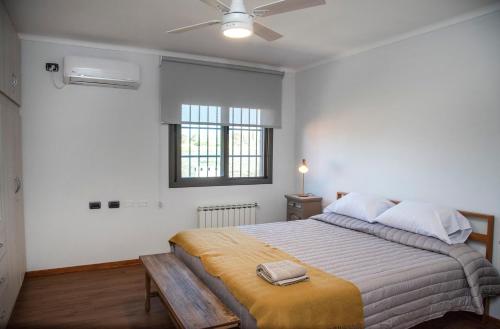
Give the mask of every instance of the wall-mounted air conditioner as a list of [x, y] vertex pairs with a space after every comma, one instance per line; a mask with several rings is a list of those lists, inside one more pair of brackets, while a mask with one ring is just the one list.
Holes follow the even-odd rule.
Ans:
[[64, 57], [64, 68], [63, 81], [67, 84], [79, 84], [111, 87], [120, 88], [137, 89], [140, 84], [140, 69], [138, 65], [134, 63], [123, 61], [86, 57], [69, 56]]

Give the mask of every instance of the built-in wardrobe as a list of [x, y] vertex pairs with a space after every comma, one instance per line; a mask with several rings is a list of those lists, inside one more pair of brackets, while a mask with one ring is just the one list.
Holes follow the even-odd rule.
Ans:
[[20, 41], [16, 31], [1, 1], [0, 2], [0, 134], [0, 328], [2, 329], [6, 326], [13, 309], [23, 281], [26, 270], [25, 242], [23, 208], [23, 187], [21, 147], [21, 126], [20, 107], [21, 103], [20, 76]]

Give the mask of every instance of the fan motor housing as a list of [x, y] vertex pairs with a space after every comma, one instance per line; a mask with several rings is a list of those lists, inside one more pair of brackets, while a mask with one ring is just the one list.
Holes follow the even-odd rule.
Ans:
[[248, 30], [253, 32], [253, 17], [247, 13], [233, 12], [232, 13], [228, 13], [223, 16], [222, 24], [221, 29], [223, 32], [230, 29], [235, 29], [239, 28]]

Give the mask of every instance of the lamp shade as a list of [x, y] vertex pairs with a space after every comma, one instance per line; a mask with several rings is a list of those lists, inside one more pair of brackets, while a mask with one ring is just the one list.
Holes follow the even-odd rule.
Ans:
[[306, 161], [305, 159], [302, 159], [302, 164], [300, 165], [298, 169], [300, 173], [304, 174], [308, 172], [309, 171], [309, 167], [308, 169]]

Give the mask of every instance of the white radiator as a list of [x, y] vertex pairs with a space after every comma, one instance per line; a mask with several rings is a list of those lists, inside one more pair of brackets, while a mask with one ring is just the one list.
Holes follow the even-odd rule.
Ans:
[[247, 225], [256, 224], [256, 208], [258, 205], [255, 201], [254, 203], [224, 205], [208, 206], [204, 206], [198, 207], [198, 228], [214, 228], [232, 226]]

